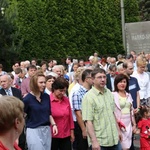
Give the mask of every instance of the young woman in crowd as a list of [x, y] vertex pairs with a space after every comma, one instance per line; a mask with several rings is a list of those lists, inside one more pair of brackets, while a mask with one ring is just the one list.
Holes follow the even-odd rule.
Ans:
[[69, 80], [70, 85], [74, 80], [74, 75], [76, 72], [79, 66], [79, 64], [78, 63], [74, 63], [73, 66], [73, 71], [71, 73], [70, 71]]
[[51, 133], [50, 124], [51, 122], [53, 136], [55, 136], [58, 132], [56, 124], [51, 115], [51, 110], [50, 99], [48, 94], [44, 93], [46, 80], [44, 75], [42, 72], [38, 72], [32, 77], [31, 76], [30, 85], [31, 92], [24, 98], [25, 110], [26, 115], [27, 113], [26, 125], [27, 129], [26, 131], [26, 135], [28, 150], [50, 150], [51, 148]]
[[15, 142], [19, 137], [23, 130], [24, 124], [24, 105], [22, 101], [12, 96], [1, 96], [0, 99], [0, 150], [21, 150], [18, 146], [16, 142]]
[[41, 68], [41, 70], [45, 76], [46, 76], [48, 72], [47, 67], [47, 62], [46, 61], [42, 61], [40, 66]]
[[45, 94], [46, 92], [49, 96], [51, 93], [52, 89], [52, 85], [55, 80], [55, 77], [51, 75], [47, 75], [49, 76], [46, 76], [46, 83]]
[[115, 115], [117, 120], [122, 134], [122, 138], [121, 145], [123, 150], [127, 150], [129, 149], [131, 145], [132, 135], [132, 131], [135, 131], [136, 129], [136, 123], [134, 117], [132, 106], [132, 98], [130, 94], [127, 92], [129, 92], [128, 89], [129, 82], [128, 84], [128, 78], [127, 76], [123, 74], [116, 75], [114, 83], [115, 89], [113, 93], [115, 102]]
[[54, 82], [52, 85], [52, 92], [50, 95], [51, 105], [51, 109], [54, 119], [59, 131], [57, 135], [52, 134], [52, 146], [51, 150], [72, 150], [71, 146], [71, 142], [75, 141], [74, 140], [74, 124], [72, 116], [72, 113], [69, 101], [69, 99], [65, 96], [67, 88], [68, 88], [68, 81], [62, 77], [58, 77]]

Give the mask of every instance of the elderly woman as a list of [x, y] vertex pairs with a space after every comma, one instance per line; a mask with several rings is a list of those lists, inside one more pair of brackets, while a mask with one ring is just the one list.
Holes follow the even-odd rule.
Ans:
[[12, 96], [1, 96], [0, 99], [0, 150], [21, 150], [15, 142], [19, 137], [22, 132], [24, 125], [24, 106], [23, 102], [16, 98]]
[[50, 94], [51, 106], [52, 113], [57, 126], [59, 131], [57, 135], [52, 135], [52, 146], [51, 150], [71, 150], [71, 142], [75, 141], [74, 140], [74, 126], [70, 104], [68, 99], [65, 95], [66, 91], [68, 87], [68, 81], [62, 77], [58, 77], [54, 82], [52, 85], [52, 93]]
[[38, 72], [31, 78], [30, 82], [30, 86], [31, 92], [24, 98], [25, 110], [26, 115], [27, 113], [26, 125], [27, 129], [26, 134], [27, 143], [28, 147], [28, 150], [50, 150], [51, 148], [51, 137], [50, 122], [53, 127], [53, 129], [52, 127], [54, 137], [57, 133], [57, 127], [51, 115], [51, 110], [50, 99], [48, 94], [44, 93], [46, 80], [44, 75], [42, 72]]
[[136, 78], [140, 87], [139, 93], [140, 95], [140, 101], [141, 105], [145, 105], [146, 104], [147, 106], [148, 102], [148, 98], [150, 97], [150, 82], [149, 82], [150, 80], [149, 75], [145, 72], [146, 70], [146, 64], [147, 66], [146, 59], [142, 56], [138, 56], [137, 61], [136, 59], [137, 70], [133, 72], [132, 76]]

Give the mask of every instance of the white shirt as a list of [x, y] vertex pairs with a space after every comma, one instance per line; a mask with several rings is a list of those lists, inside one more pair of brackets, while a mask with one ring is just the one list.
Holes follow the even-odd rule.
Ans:
[[71, 69], [73, 65], [73, 63], [72, 63], [68, 65], [68, 73], [72, 72], [71, 71]]
[[69, 100], [72, 112], [74, 122], [75, 121], [77, 121], [76, 118], [76, 117], [72, 104], [72, 96], [76, 90], [77, 91], [80, 87], [80, 84], [78, 83], [76, 83], [71, 90], [69, 94]]
[[112, 88], [112, 91], [114, 91], [114, 83], [115, 77], [113, 77], [110, 75], [111, 84]]
[[51, 94], [51, 90], [50, 92], [46, 87], [45, 89], [45, 94], [46, 92], [49, 96]]
[[150, 98], [150, 80], [149, 75], [145, 72], [144, 72], [141, 74], [140, 74], [136, 71], [134, 71], [132, 75], [134, 77], [138, 80], [138, 85], [139, 83], [140, 88], [139, 92], [140, 98], [141, 99], [145, 98], [146, 100], [149, 96]]

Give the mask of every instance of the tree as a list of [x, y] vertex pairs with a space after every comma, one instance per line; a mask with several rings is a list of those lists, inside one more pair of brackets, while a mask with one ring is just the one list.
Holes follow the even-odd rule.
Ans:
[[[10, 34], [12, 39], [12, 45], [8, 47], [18, 55], [20, 60], [30, 59], [35, 56], [38, 59], [47, 59], [54, 58], [58, 60], [64, 59], [68, 54], [75, 58], [85, 58], [85, 59], [96, 51], [103, 55], [116, 55], [119, 53], [125, 53], [122, 43], [121, 28], [120, 1], [120, 0], [78, 0], [37, 0], [9, 0], [9, 5], [7, 11], [7, 18], [10, 23], [13, 32]], [[125, 6], [126, 22], [134, 22], [138, 20], [138, 6], [136, 0], [125, 0]]]
[[139, 11], [138, 2], [137, 0], [125, 0], [125, 5], [124, 3], [125, 9], [125, 19], [126, 17], [125, 22], [127, 23], [131, 22], [135, 22], [139, 21], [139, 13], [138, 9]]
[[[4, 67], [5, 70], [7, 71], [12, 69], [11, 66], [11, 65], [13, 62], [13, 58], [17, 58], [17, 53], [12, 50], [14, 37], [14, 29], [13, 25], [11, 18], [8, 17], [8, 13], [9, 1], [7, 0], [1, 0], [0, 3], [0, 8], [2, 8], [3, 12], [1, 10], [0, 15], [0, 48], [1, 52], [0, 57], [0, 63], [2, 63]], [[11, 13], [13, 14], [12, 11]]]
[[150, 0], [139, 0], [139, 4], [140, 16], [142, 21], [150, 21]]

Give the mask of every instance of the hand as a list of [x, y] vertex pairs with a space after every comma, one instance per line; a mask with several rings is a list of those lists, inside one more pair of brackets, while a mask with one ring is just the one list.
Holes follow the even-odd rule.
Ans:
[[119, 131], [118, 133], [120, 142], [122, 142], [123, 138], [121, 132]]
[[71, 130], [71, 138], [70, 139], [72, 143], [73, 143], [75, 139], [74, 132], [75, 131]]
[[132, 132], [135, 133], [137, 129], [135, 124], [134, 126], [133, 124], [132, 128]]
[[58, 129], [56, 125], [53, 125], [52, 128], [54, 136], [58, 134]]
[[140, 129], [136, 128], [133, 130], [134, 135], [135, 134], [140, 134]]
[[137, 108], [133, 110], [134, 114], [138, 113], [139, 109], [140, 108]]
[[86, 139], [87, 138], [87, 134], [86, 130], [83, 130], [82, 133], [83, 139]]
[[100, 150], [100, 148], [101, 150], [100, 145], [97, 140], [95, 141], [93, 141], [92, 144], [92, 150]]

